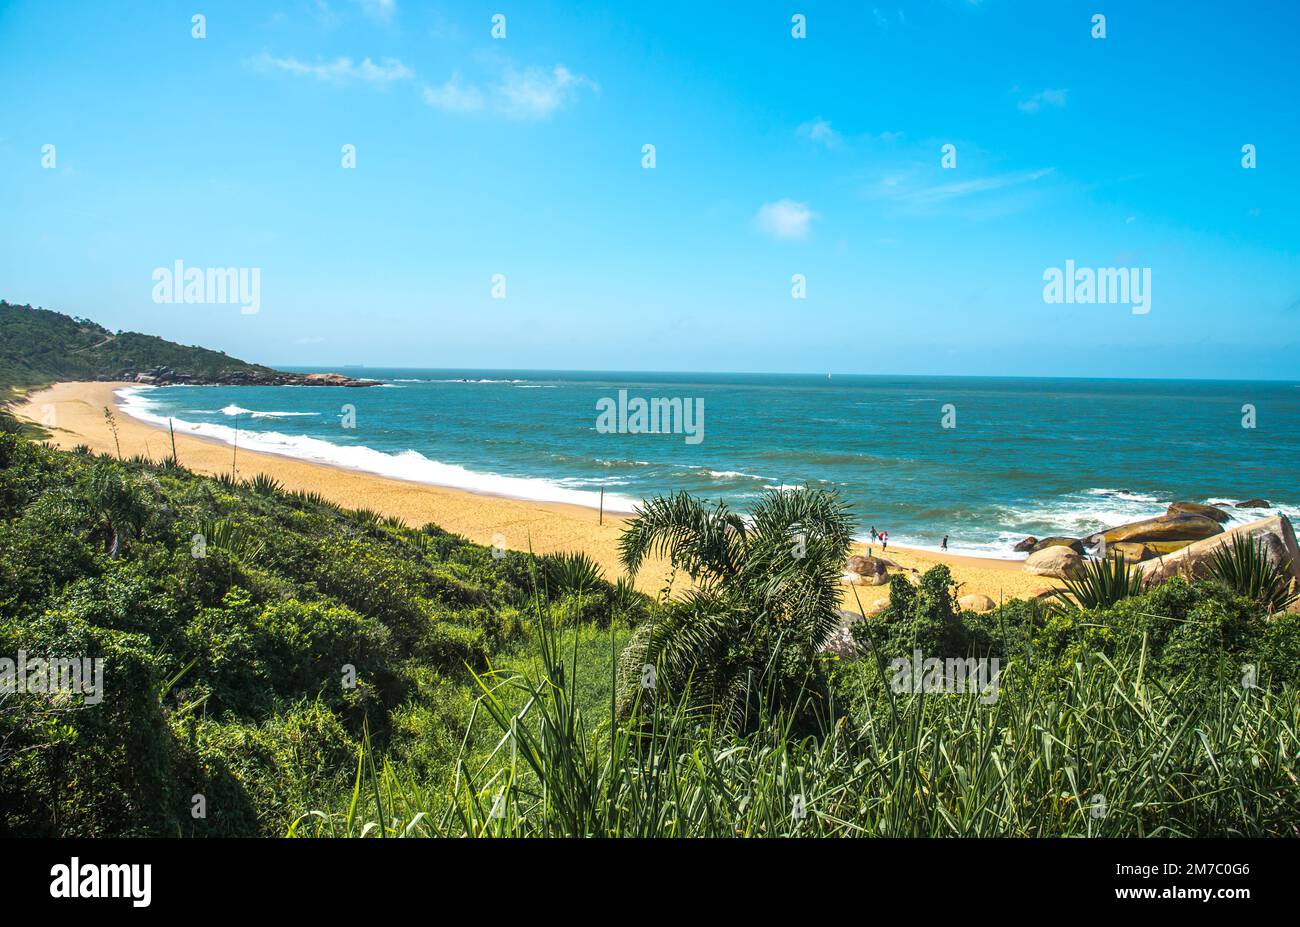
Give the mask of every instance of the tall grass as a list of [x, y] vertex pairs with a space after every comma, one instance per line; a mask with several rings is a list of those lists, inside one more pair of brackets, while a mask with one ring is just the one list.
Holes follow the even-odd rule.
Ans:
[[294, 836], [1173, 836], [1207, 835], [1300, 836], [1300, 702], [1294, 689], [1245, 688], [1226, 678], [1209, 697], [1190, 697], [1193, 680], [1163, 685], [1147, 675], [1145, 647], [1118, 658], [1090, 655], [1050, 686], [1017, 662], [1003, 668], [999, 698], [989, 705], [969, 696], [890, 693], [882, 659], [863, 680], [863, 688], [881, 684], [853, 717], [833, 705], [819, 705], [820, 730], [813, 736], [793, 727], [798, 710], [764, 710], [764, 722], [745, 736], [728, 734], [687, 712], [688, 694], [659, 699], [631, 724], [617, 724], [611, 699], [608, 716], [585, 712], [574, 697], [577, 652], [564, 653], [555, 629], [539, 615], [536, 671], [476, 676], [481, 693], [476, 709], [490, 719], [497, 741], [487, 761], [468, 762], [465, 748], [452, 782], [434, 787], [414, 782], [363, 745], [349, 807], [338, 812], [312, 811], [289, 829]]

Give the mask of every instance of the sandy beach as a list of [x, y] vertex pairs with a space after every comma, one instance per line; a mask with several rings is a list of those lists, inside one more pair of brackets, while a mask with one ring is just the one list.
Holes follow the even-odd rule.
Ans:
[[[607, 513], [601, 524], [597, 510], [572, 505], [512, 499], [404, 481], [276, 455], [237, 450], [222, 442], [179, 433], [174, 437], [180, 463], [197, 473], [230, 473], [233, 456], [238, 477], [246, 479], [264, 472], [291, 490], [309, 490], [349, 508], [368, 508], [387, 516], [398, 516], [414, 527], [430, 522], [485, 546], [503, 538], [507, 548], [545, 553], [581, 549], [600, 564], [610, 579], [623, 575], [616, 550], [625, 518]], [[142, 454], [159, 460], [171, 453], [168, 431], [127, 416], [118, 406], [115, 390], [136, 384], [108, 382], [72, 382], [33, 392], [12, 408], [16, 415], [46, 427], [52, 444], [66, 450], [85, 444], [96, 452], [117, 453], [114, 436], [104, 416], [104, 408], [113, 409], [122, 456]], [[961, 594], [983, 593], [995, 601], [1038, 594], [1052, 586], [1049, 580], [1022, 572], [1019, 562], [935, 553], [891, 546], [887, 558], [903, 568], [924, 571], [936, 563], [946, 563], [961, 586]], [[859, 602], [866, 611], [887, 598], [887, 587], [844, 587], [844, 607], [857, 611]], [[651, 594], [661, 588], [667, 565], [660, 563], [644, 569], [638, 576], [638, 587]], [[855, 552], [867, 553], [863, 544]]]

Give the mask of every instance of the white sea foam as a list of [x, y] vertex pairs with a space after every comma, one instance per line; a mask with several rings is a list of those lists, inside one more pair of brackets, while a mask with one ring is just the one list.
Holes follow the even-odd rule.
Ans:
[[[998, 519], [999, 526], [1012, 533], [1021, 528], [1027, 529], [1021, 536], [1036, 527], [1048, 526], [1055, 533], [1070, 536], [1085, 536], [1094, 532], [1130, 522], [1164, 515], [1175, 498], [1162, 498], [1151, 494], [1110, 489], [1090, 489], [1068, 494], [1038, 506], [1020, 509], [1013, 508], [1003, 509]], [[1279, 511], [1294, 520], [1300, 515], [1300, 510], [1291, 504], [1274, 502], [1267, 508], [1238, 509], [1234, 500], [1219, 497], [1205, 500], [1205, 504], [1219, 505], [1230, 517], [1229, 527], [1274, 515]]]
[[760, 476], [739, 471], [727, 470], [719, 471], [710, 469], [706, 471], [710, 476], [721, 479], [745, 478], [769, 482], [773, 481], [769, 478]]
[[[890, 545], [935, 553], [1004, 560], [1022, 560], [1027, 555], [1012, 550], [1014, 543], [1022, 539], [1023, 533], [1013, 536], [1007, 534], [989, 542], [967, 541], [956, 545], [950, 536], [949, 547], [945, 550], [938, 544], [909, 535], [890, 532]], [[879, 541], [873, 541], [869, 535], [855, 536], [854, 541], [873, 549], [873, 553], [888, 557], [887, 551], [883, 553]]]
[[[260, 411], [247, 409], [234, 404], [230, 404], [217, 411], [221, 414], [232, 417], [246, 415], [253, 419], [262, 418], [284, 418], [318, 416], [317, 412], [266, 411]], [[201, 410], [194, 410], [201, 414]]]
[[[255, 431], [212, 423], [197, 423], [172, 418], [176, 432], [219, 440], [232, 445], [237, 438], [239, 448], [370, 473], [395, 479], [533, 501], [557, 502], [596, 508], [600, 502], [599, 490], [570, 488], [583, 481], [556, 481], [477, 472], [464, 467], [432, 460], [411, 448], [399, 453], [382, 452], [365, 446], [342, 446], [310, 436]], [[134, 418], [156, 425], [167, 426], [168, 418], [155, 412], [147, 394], [151, 387], [128, 387], [117, 391], [123, 411]], [[606, 492], [604, 498], [605, 511], [630, 514], [638, 500]]]

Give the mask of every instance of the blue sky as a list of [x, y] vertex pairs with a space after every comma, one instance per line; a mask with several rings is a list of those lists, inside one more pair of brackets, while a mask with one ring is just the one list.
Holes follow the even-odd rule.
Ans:
[[[1104, 376], [1300, 378], [1300, 83], [1293, 69], [1300, 4], [927, 0], [867, 3], [417, 3], [412, 0], [84, 3], [0, 2], [0, 295], [272, 364]], [[261, 268], [261, 311], [247, 316], [231, 305], [155, 305], [151, 272], [174, 264]], [[1136, 316], [1124, 305], [1046, 305], [1043, 272], [1068, 260], [1082, 266], [1151, 268], [1151, 312]], [[791, 299], [791, 275], [806, 275], [807, 299]], [[1106, 14], [1106, 39], [1090, 37], [1092, 14]], [[1241, 145], [1255, 144], [1259, 166], [1243, 170]], [[791, 37], [792, 14], [807, 16], [807, 39]], [[357, 168], [340, 167], [342, 145], [356, 145]], [[205, 13], [207, 38], [191, 37], [193, 13]], [[506, 15], [506, 38], [492, 38], [492, 14]], [[957, 167], [940, 167], [943, 145], [956, 146]], [[641, 168], [645, 143], [656, 145], [656, 168]], [[491, 298], [496, 273], [506, 276], [506, 299]], [[56, 145], [56, 167], [41, 167], [44, 144]]]

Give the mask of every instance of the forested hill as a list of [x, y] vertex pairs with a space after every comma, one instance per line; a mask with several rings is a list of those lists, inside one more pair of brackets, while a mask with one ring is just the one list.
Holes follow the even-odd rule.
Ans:
[[221, 352], [173, 343], [158, 337], [131, 332], [113, 332], [89, 320], [0, 300], [0, 390], [71, 380], [105, 380], [134, 379], [141, 374], [158, 383], [184, 383], [364, 385], [348, 378], [286, 373], [233, 358]]

